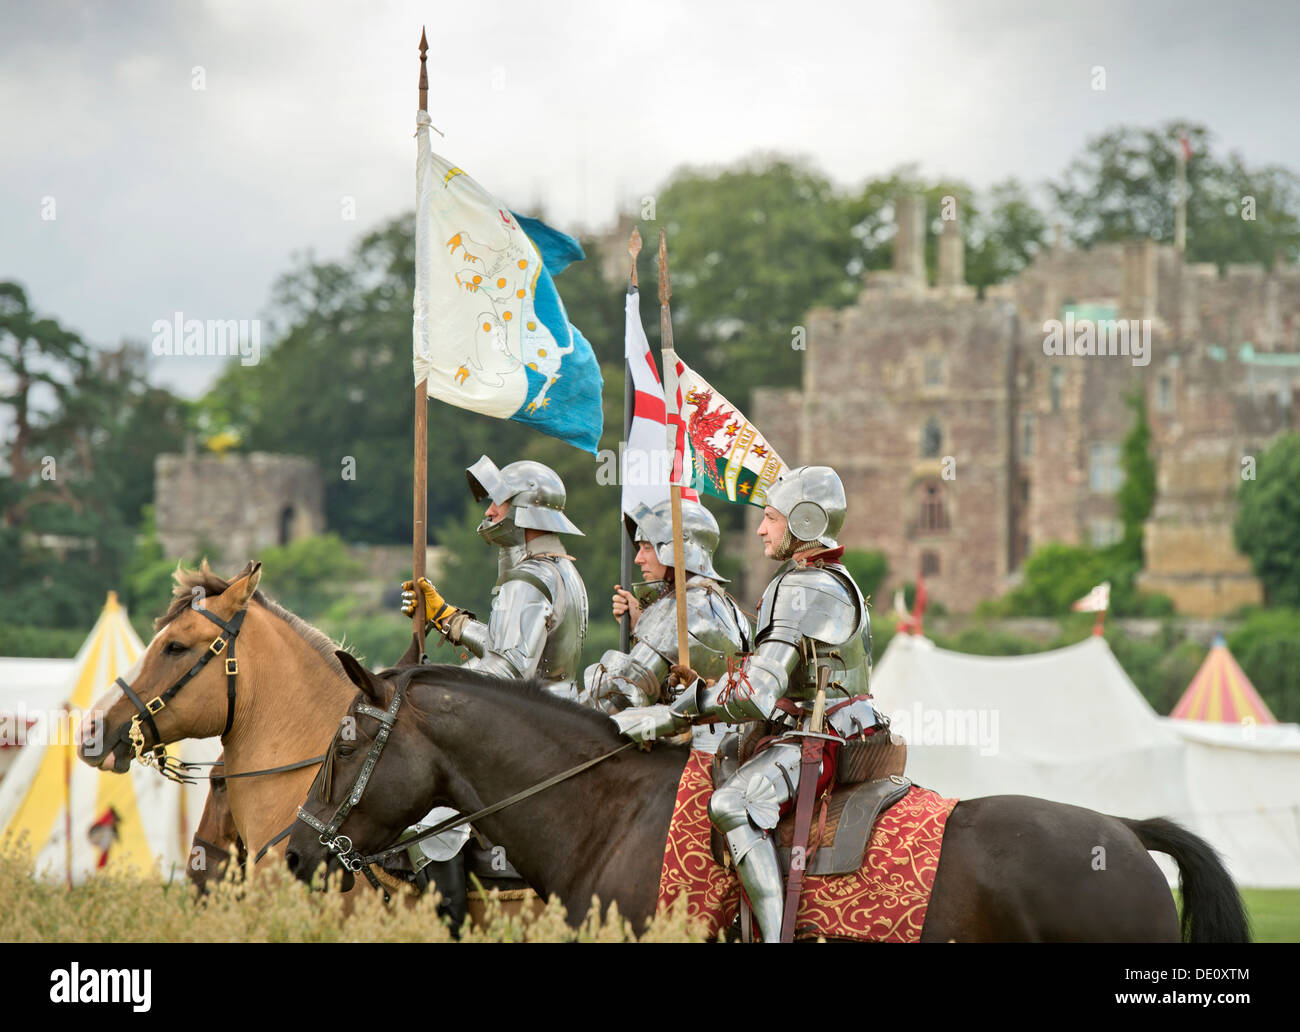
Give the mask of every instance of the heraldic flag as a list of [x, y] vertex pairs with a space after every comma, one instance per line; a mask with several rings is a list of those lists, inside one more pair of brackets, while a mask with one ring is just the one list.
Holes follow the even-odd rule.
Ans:
[[[687, 474], [682, 480], [698, 490], [735, 502], [764, 506], [768, 489], [779, 475], [788, 467], [746, 417], [681, 360], [677, 360], [669, 389], [676, 392], [678, 415], [678, 453]], [[674, 474], [680, 476], [679, 468], [675, 467]]]
[[[625, 358], [633, 386], [633, 415], [621, 463], [622, 511], [629, 514], [635, 512], [640, 504], [652, 507], [669, 498], [673, 456], [667, 444], [666, 411], [663, 389], [656, 364], [640, 318], [638, 289], [630, 287], [626, 299]], [[683, 500], [698, 501], [698, 494], [690, 488], [682, 488]]]
[[584, 255], [577, 241], [537, 220], [516, 215], [459, 168], [432, 152], [429, 136], [430, 118], [423, 110], [418, 115], [416, 262], [413, 337], [414, 383], [427, 379], [428, 396], [486, 415], [517, 420], [595, 454], [603, 425], [601, 373], [589, 342], [570, 322], [552, 278]]

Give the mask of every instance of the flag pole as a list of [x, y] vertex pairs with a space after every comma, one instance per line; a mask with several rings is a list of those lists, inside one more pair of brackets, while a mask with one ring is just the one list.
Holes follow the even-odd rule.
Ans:
[[[673, 343], [670, 307], [669, 303], [671, 294], [665, 232], [661, 227], [659, 235], [659, 294], [661, 310], [661, 352], [664, 374], [666, 416], [665, 420], [669, 454], [674, 456], [672, 470], [676, 473], [676, 425], [678, 421], [676, 359]], [[686, 582], [682, 520], [681, 489], [675, 476], [670, 478], [670, 494], [673, 540], [674, 574], [679, 665], [689, 668], [689, 646], [687, 625]], [[682, 475], [685, 476], [684, 453]]]
[[[417, 581], [426, 574], [427, 533], [427, 473], [428, 409], [427, 378], [421, 380], [415, 388], [413, 523], [413, 579]], [[427, 111], [428, 84], [426, 58], [428, 46], [423, 26], [420, 43], [419, 111]], [[418, 645], [418, 654], [423, 655], [425, 614], [423, 603], [417, 603], [413, 616], [413, 633]]]
[[[624, 589], [629, 590], [632, 578], [631, 542], [620, 510], [620, 581]], [[625, 374], [623, 440], [625, 450], [629, 442], [634, 401], [631, 369], [625, 354]], [[628, 290], [629, 295], [638, 289], [637, 261], [642, 245], [639, 229], [634, 226], [628, 242], [628, 250], [631, 261], [631, 267]], [[620, 623], [620, 651], [626, 653], [630, 651], [631, 616], [629, 612], [622, 617]], [[626, 477], [626, 467], [622, 473]]]

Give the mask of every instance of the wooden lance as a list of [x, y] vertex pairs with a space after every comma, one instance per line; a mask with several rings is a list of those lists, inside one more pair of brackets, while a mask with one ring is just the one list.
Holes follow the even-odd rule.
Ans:
[[[424, 648], [425, 609], [422, 596], [418, 589], [418, 582], [426, 573], [427, 527], [427, 487], [428, 401], [426, 377], [415, 386], [415, 399], [413, 522], [413, 578], [417, 584], [417, 602], [413, 616], [413, 632], [418, 644], [418, 652], [422, 655]], [[420, 42], [419, 111], [427, 111], [428, 82], [426, 60], [428, 45], [423, 27]]]
[[[669, 454], [676, 456], [676, 431], [678, 420], [676, 357], [673, 347], [672, 326], [669, 300], [671, 295], [665, 232], [661, 227], [659, 237], [659, 290], [661, 325], [661, 354], [664, 373], [667, 439]], [[690, 667], [687, 623], [686, 578], [682, 521], [681, 491], [677, 476], [672, 476], [670, 484], [670, 497], [673, 539], [674, 575], [677, 623], [678, 665]], [[676, 474], [676, 461], [674, 457], [673, 467]], [[683, 453], [683, 476], [685, 458]]]
[[[623, 588], [630, 590], [632, 564], [631, 543], [625, 527], [620, 505], [620, 582]], [[625, 449], [629, 440], [634, 406], [634, 392], [631, 371], [625, 356], [625, 380], [623, 438]], [[638, 229], [634, 226], [628, 244], [631, 266], [628, 290], [629, 294], [638, 289], [637, 260], [642, 247], [642, 240]], [[630, 652], [631, 617], [630, 612], [624, 615], [620, 622], [620, 652]]]

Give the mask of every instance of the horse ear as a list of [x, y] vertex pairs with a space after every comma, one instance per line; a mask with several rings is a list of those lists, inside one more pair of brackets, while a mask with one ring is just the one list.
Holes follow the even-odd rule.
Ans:
[[336, 650], [335, 654], [347, 675], [371, 701], [381, 706], [387, 705], [384, 698], [382, 681], [366, 668], [353, 656], [345, 650]]
[[260, 581], [262, 564], [258, 562], [250, 562], [239, 579], [232, 583], [229, 589], [232, 599], [236, 604], [236, 609], [241, 609], [247, 606], [256, 591]]

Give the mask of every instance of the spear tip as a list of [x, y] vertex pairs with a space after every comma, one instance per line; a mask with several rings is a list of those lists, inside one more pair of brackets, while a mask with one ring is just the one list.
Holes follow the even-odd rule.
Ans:
[[428, 84], [426, 58], [428, 48], [427, 39], [423, 25], [419, 48], [420, 55], [419, 98], [419, 111], [427, 111], [427, 102]]
[[642, 240], [638, 227], [634, 225], [628, 243], [628, 251], [635, 261], [642, 248]]
[[659, 252], [658, 256], [659, 276], [659, 292], [661, 305], [667, 303], [671, 295], [671, 288], [669, 274], [665, 230], [660, 227], [659, 236]]

